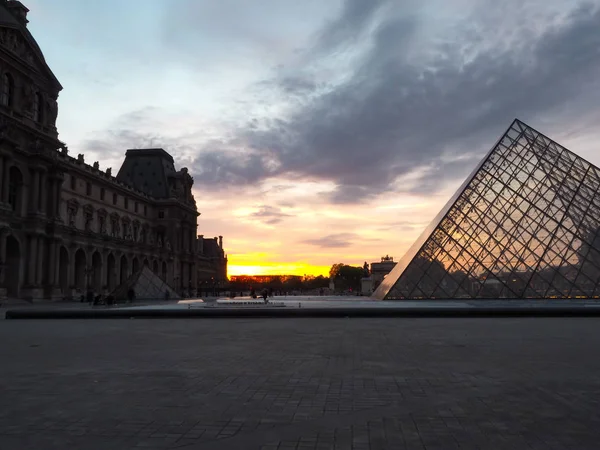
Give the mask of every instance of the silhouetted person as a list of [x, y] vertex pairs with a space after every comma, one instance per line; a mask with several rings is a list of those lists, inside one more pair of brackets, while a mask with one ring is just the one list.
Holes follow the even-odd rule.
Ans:
[[134, 303], [133, 302], [135, 298], [135, 292], [133, 288], [130, 288], [128, 292], [128, 299], [130, 303]]
[[263, 298], [264, 300], [265, 305], [268, 301], [267, 299], [268, 295], [268, 292], [266, 288], [264, 290], [263, 288], [262, 295]]
[[169, 289], [165, 289], [164, 299], [168, 301], [170, 298], [170, 294], [168, 290]]
[[[90, 290], [88, 290], [87, 293], [87, 301], [91, 306], [94, 302], [94, 295], [92, 291]], [[83, 301], [83, 294], [82, 296], [82, 303]]]

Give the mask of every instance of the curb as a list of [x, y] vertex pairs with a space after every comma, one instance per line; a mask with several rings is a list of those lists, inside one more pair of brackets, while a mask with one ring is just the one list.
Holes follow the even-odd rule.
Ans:
[[105, 319], [156, 318], [316, 318], [420, 318], [481, 318], [512, 317], [600, 317], [600, 305], [594, 306], [566, 306], [480, 307], [474, 306], [454, 307], [396, 308], [391, 307], [379, 308], [375, 307], [353, 308], [258, 308], [247, 309], [239, 308], [167, 309], [142, 309], [138, 310], [112, 309], [100, 310], [96, 309], [32, 310], [18, 309], [6, 311], [5, 319]]

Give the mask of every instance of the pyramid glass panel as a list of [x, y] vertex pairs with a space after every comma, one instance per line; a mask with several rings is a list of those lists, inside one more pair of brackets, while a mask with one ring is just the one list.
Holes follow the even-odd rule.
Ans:
[[600, 298], [600, 169], [594, 166], [522, 122], [516, 119], [437, 216], [375, 291], [374, 297], [381, 299], [467, 298]]

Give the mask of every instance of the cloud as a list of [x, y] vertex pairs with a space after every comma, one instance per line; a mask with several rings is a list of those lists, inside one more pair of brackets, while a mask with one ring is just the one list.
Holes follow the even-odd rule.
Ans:
[[340, 248], [352, 246], [359, 237], [353, 233], [341, 233], [337, 234], [333, 234], [324, 236], [320, 238], [304, 240], [302, 243], [317, 246], [323, 248]]
[[341, 47], [353, 44], [360, 38], [372, 22], [377, 14], [385, 5], [390, 3], [383, 0], [373, 0], [369, 1], [357, 0], [346, 0], [338, 17], [330, 22], [318, 34], [316, 43], [313, 48], [319, 52], [331, 52], [337, 50]]
[[271, 225], [273, 225], [281, 222], [284, 218], [291, 217], [291, 215], [283, 213], [280, 208], [278, 208], [266, 205], [262, 205], [257, 212], [250, 214], [250, 217], [259, 219], [265, 223]]
[[[433, 46], [422, 41], [425, 18], [415, 12], [392, 15], [376, 14], [389, 3], [347, 1], [340, 16], [319, 33], [314, 49], [320, 62], [327, 52], [353, 43], [356, 35], [363, 31], [366, 50], [356, 59], [351, 71], [340, 77], [341, 81], [315, 96], [313, 88], [317, 82], [310, 73], [306, 79], [281, 80], [280, 89], [302, 92], [305, 86], [310, 93], [304, 102], [297, 102], [281, 117], [251, 117], [252, 126], [241, 127], [217, 149], [205, 148], [198, 156], [193, 167], [207, 187], [232, 183], [256, 183], [275, 176], [332, 181], [338, 187], [327, 197], [334, 203], [358, 203], [388, 192], [430, 193], [440, 189], [445, 183], [465, 176], [516, 116], [535, 127], [538, 122], [557, 121], [564, 118], [565, 108], [569, 108], [571, 124], [594, 109], [600, 100], [600, 9], [590, 4], [579, 5], [563, 17], [536, 24], [536, 33], [529, 31], [527, 21], [516, 20], [509, 46], [497, 36], [491, 41], [483, 24], [492, 19], [488, 14], [479, 26], [470, 27]], [[398, 185], [399, 178], [417, 172], [423, 175], [407, 185]], [[414, 59], [421, 49], [428, 58]], [[464, 156], [473, 157], [473, 163], [467, 165]], [[468, 14], [466, 22], [479, 19]], [[243, 149], [244, 156], [231, 148]], [[489, 7], [499, 15], [504, 11]], [[358, 33], [350, 33], [355, 25]]]

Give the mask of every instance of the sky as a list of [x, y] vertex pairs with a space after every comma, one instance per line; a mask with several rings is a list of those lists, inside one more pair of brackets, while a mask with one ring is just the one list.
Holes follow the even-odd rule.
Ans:
[[567, 0], [300, 0], [105, 0], [99, 3], [76, 0], [23, 0], [29, 10], [30, 29], [64, 88], [59, 97], [58, 131], [72, 154], [81, 154], [116, 173], [128, 148], [162, 147], [174, 156], [177, 167], [187, 167], [194, 178], [194, 193], [200, 213], [197, 234], [224, 236], [224, 247], [229, 259], [229, 274], [326, 274], [333, 263], [359, 264], [377, 261], [386, 254], [399, 259], [516, 117], [595, 164], [600, 166], [600, 1]]

